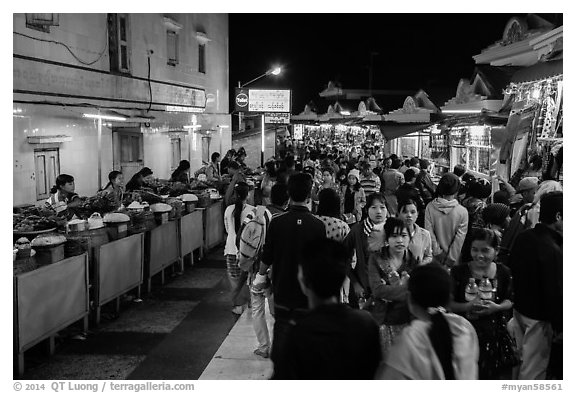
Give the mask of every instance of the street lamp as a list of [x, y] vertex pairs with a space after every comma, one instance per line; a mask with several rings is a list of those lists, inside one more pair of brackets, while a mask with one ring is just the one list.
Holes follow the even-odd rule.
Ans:
[[[238, 80], [238, 87], [241, 88], [245, 87], [250, 84], [266, 76], [272, 75], [277, 76], [282, 72], [282, 67], [278, 66], [268, 70], [264, 73], [249, 81], [243, 84]], [[262, 115], [261, 138], [262, 147], [261, 148], [261, 166], [265, 165], [264, 164], [264, 156], [265, 134], [265, 128], [264, 115]], [[242, 125], [242, 112], [239, 112], [239, 118], [238, 129], [240, 132]]]

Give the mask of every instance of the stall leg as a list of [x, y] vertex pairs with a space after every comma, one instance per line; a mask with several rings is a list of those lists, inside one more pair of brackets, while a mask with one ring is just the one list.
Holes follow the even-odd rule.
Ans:
[[151, 291], [151, 278], [150, 276], [147, 280], [147, 293], [150, 293]]
[[87, 334], [89, 326], [89, 318], [87, 314], [83, 319], [83, 333], [86, 334]]
[[95, 318], [95, 324], [98, 325], [99, 325], [101, 317], [101, 308], [98, 304], [95, 309], [95, 315], [94, 320]]
[[115, 300], [115, 310], [116, 314], [119, 314], [120, 312], [120, 297], [117, 297]]
[[136, 289], [136, 295], [137, 299], [140, 299], [141, 297], [141, 285], [138, 285]]
[[18, 356], [17, 354], [18, 360], [17, 358], [18, 364], [18, 375], [21, 376], [24, 374], [25, 367], [24, 358], [24, 352], [18, 352]]
[[160, 273], [161, 277], [161, 285], [163, 286], [165, 282], [165, 269], [162, 269]]
[[179, 258], [179, 262], [180, 272], [181, 274], [184, 273], [184, 268], [185, 270], [184, 263], [184, 257], [180, 257], [182, 258]]
[[53, 335], [48, 338], [48, 348], [49, 356], [53, 356], [55, 352], [55, 336]]

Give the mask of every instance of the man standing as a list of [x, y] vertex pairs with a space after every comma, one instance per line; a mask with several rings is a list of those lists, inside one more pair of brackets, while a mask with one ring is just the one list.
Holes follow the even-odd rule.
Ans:
[[432, 244], [433, 261], [440, 263], [448, 267], [454, 266], [458, 261], [468, 228], [468, 211], [457, 202], [456, 197], [460, 184], [458, 177], [452, 173], [445, 173], [438, 184], [438, 192], [439, 196], [426, 206], [425, 213], [425, 228], [430, 232]]
[[[418, 174], [416, 182], [416, 186], [419, 190], [422, 197], [426, 206], [433, 199], [436, 191], [436, 187], [432, 180], [428, 170], [429, 166], [429, 162], [424, 159], [420, 159], [420, 171]], [[460, 180], [458, 178], [458, 184], [460, 184]]]
[[301, 318], [307, 311], [308, 302], [298, 283], [298, 264], [301, 259], [304, 246], [309, 242], [326, 238], [326, 231], [323, 222], [312, 214], [307, 206], [311, 201], [312, 178], [307, 174], [303, 173], [296, 173], [288, 178], [288, 192], [290, 203], [288, 211], [276, 216], [270, 223], [263, 250], [263, 254], [260, 270], [254, 281], [255, 286], [265, 282], [267, 269], [272, 265], [272, 284], [275, 303], [275, 317], [274, 334], [271, 357], [275, 368], [283, 367], [282, 362], [286, 361], [286, 335], [291, 324]]
[[382, 175], [381, 191], [384, 195], [386, 200], [386, 205], [388, 212], [391, 216], [396, 216], [397, 212], [397, 200], [395, 194], [400, 185], [404, 184], [404, 177], [398, 170], [401, 165], [401, 160], [394, 158], [391, 163], [391, 167], [383, 172]]
[[510, 265], [513, 277], [515, 334], [522, 360], [518, 379], [537, 380], [545, 379], [554, 335], [561, 340], [563, 316], [563, 264], [563, 193], [559, 190], [542, 196], [541, 202], [539, 222], [534, 228], [522, 232], [517, 238], [510, 255]]
[[379, 192], [381, 185], [381, 181], [379, 177], [373, 172], [371, 164], [368, 162], [363, 162], [362, 167], [362, 171], [360, 177], [360, 185], [364, 190], [366, 197], [376, 192]]
[[307, 297], [310, 310], [306, 316], [302, 318], [291, 327], [287, 336], [286, 360], [274, 370], [278, 379], [351, 380], [358, 379], [373, 379], [381, 358], [378, 326], [369, 313], [351, 308], [347, 305], [338, 302], [341, 288], [346, 275], [346, 251], [344, 245], [329, 239], [308, 243], [298, 269], [298, 279], [300, 287]]

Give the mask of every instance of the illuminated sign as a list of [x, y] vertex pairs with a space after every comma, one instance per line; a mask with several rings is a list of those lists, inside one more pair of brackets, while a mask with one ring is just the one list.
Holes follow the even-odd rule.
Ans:
[[295, 124], [293, 128], [293, 136], [294, 140], [301, 140], [303, 139], [304, 125], [302, 124]]
[[268, 112], [279, 113], [291, 113], [291, 90], [254, 89], [236, 88], [234, 102], [236, 111], [245, 112], [257, 112], [264, 113]]
[[265, 113], [264, 118], [265, 124], [290, 124], [290, 114], [288, 113], [273, 113], [267, 112], [269, 113]]

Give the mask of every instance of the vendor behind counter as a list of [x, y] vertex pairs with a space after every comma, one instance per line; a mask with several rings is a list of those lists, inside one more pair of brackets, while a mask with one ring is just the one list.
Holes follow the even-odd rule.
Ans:
[[56, 185], [52, 187], [50, 197], [45, 201], [45, 206], [50, 208], [56, 211], [57, 215], [69, 218], [73, 215], [73, 208], [79, 206], [82, 202], [78, 194], [75, 193], [75, 188], [74, 179], [71, 175], [61, 174], [56, 179]]
[[190, 184], [190, 176], [189, 178], [190, 165], [189, 161], [185, 160], [181, 160], [183, 161], [180, 161], [179, 165], [176, 169], [172, 174], [170, 180], [174, 182], [180, 182], [186, 184]]
[[154, 174], [151, 169], [147, 167], [143, 167], [140, 171], [133, 175], [129, 182], [126, 185], [126, 191], [129, 192], [139, 190], [146, 186], [146, 183], [154, 180], [152, 175]]

